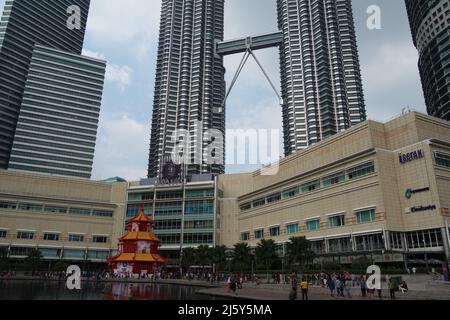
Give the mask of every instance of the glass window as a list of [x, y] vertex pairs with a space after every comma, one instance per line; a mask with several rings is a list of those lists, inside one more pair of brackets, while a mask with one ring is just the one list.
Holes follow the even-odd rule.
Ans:
[[376, 218], [375, 209], [368, 209], [370, 210], [366, 210], [360, 211], [356, 213], [357, 217], [357, 223], [360, 224], [369, 223], [375, 221]]
[[32, 240], [34, 237], [34, 232], [22, 231], [18, 231], [17, 235], [17, 239], [30, 240]]
[[44, 233], [44, 237], [43, 237], [45, 241], [59, 241], [60, 235], [56, 233]]
[[250, 232], [242, 232], [241, 235], [241, 241], [249, 241], [250, 239]]
[[36, 211], [38, 212], [43, 210], [43, 205], [31, 204], [19, 204], [19, 210], [24, 211]]
[[318, 189], [320, 189], [320, 181], [318, 180], [316, 181], [315, 181], [302, 185], [301, 188], [302, 193], [306, 193], [314, 191]]
[[337, 173], [324, 178], [323, 179], [323, 185], [324, 187], [328, 187], [345, 181], [345, 173], [343, 172], [339, 172], [341, 173]]
[[84, 242], [84, 235], [73, 234], [69, 234], [69, 242]]
[[435, 155], [436, 164], [440, 166], [442, 166], [450, 168], [450, 155], [436, 152]]
[[266, 199], [264, 198], [260, 198], [262, 199], [258, 199], [254, 201], [253, 202], [253, 208], [259, 207], [265, 205], [266, 203]]
[[185, 233], [183, 239], [185, 244], [212, 244], [213, 242], [213, 233]]
[[186, 198], [194, 198], [209, 197], [213, 197], [215, 194], [214, 189], [204, 189], [200, 190], [186, 190]]
[[251, 209], [252, 206], [251, 203], [246, 203], [240, 206], [241, 211], [245, 211]]
[[267, 202], [268, 204], [280, 201], [281, 199], [281, 193], [278, 193], [271, 195], [267, 197]]
[[107, 236], [103, 236], [95, 235], [93, 237], [93, 243], [106, 243], [108, 242], [108, 238]]
[[114, 212], [113, 211], [105, 210], [96, 210], [94, 209], [92, 214], [93, 216], [104, 217], [113, 217]]
[[298, 196], [300, 193], [300, 189], [299, 187], [295, 187], [295, 188], [290, 189], [283, 192], [283, 199], [287, 199]]
[[7, 232], [8, 234], [7, 230], [0, 230], [0, 238], [6, 238], [7, 236]]
[[193, 221], [185, 221], [185, 229], [209, 229], [214, 228], [214, 221], [212, 220], [195, 220]]
[[291, 224], [287, 225], [287, 234], [295, 234], [299, 232], [299, 224], [297, 223], [293, 224]]
[[371, 174], [375, 172], [375, 169], [374, 162], [372, 161], [356, 167], [348, 169], [347, 172], [348, 179], [352, 180], [353, 179]]
[[8, 202], [0, 202], [0, 209], [6, 209], [15, 210], [17, 209], [17, 205], [16, 203]]
[[70, 208], [69, 210], [69, 214], [75, 215], [90, 216], [92, 211], [91, 209], [83, 208]]
[[45, 206], [44, 211], [49, 213], [66, 214], [68, 210], [68, 208], [67, 207], [49, 206]]
[[278, 237], [280, 234], [280, 227], [278, 226], [274, 227], [271, 227], [270, 230], [270, 237]]
[[155, 230], [181, 230], [182, 222], [181, 220], [176, 219], [174, 220], [157, 220], [155, 224]]
[[84, 259], [85, 255], [85, 250], [69, 249], [64, 249], [63, 253], [64, 257], [65, 258], [80, 259]]
[[316, 220], [311, 220], [306, 222], [306, 227], [307, 231], [315, 231], [320, 230], [320, 219], [314, 219]]
[[174, 199], [183, 198], [183, 192], [181, 191], [168, 191], [164, 192], [157, 192], [156, 198], [159, 199]]
[[10, 251], [10, 255], [13, 256], [28, 256], [31, 251], [34, 248], [28, 247], [11, 247]]
[[190, 201], [186, 203], [185, 210], [185, 214], [188, 215], [213, 215], [214, 213], [214, 201], [212, 200], [201, 200], [197, 201]]
[[330, 228], [334, 228], [344, 226], [345, 224], [345, 215], [339, 215], [335, 216], [329, 217], [329, 224]]
[[128, 200], [131, 201], [141, 201], [142, 199], [142, 194], [140, 193], [130, 193], [132, 194], [128, 194]]
[[109, 251], [99, 250], [88, 250], [88, 259], [105, 260], [110, 256]]
[[254, 235], [255, 233], [255, 239], [263, 239], [264, 237], [264, 229], [258, 229], [260, 230], [255, 230]]

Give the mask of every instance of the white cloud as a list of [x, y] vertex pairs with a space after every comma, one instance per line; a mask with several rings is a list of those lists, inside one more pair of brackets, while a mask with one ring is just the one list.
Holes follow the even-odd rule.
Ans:
[[[108, 62], [106, 69], [105, 80], [109, 82], [116, 82], [121, 92], [124, 92], [126, 87], [130, 85], [132, 80], [133, 69], [127, 65], [122, 66], [114, 64], [109, 64]], [[107, 60], [104, 53], [92, 51], [87, 49], [83, 49], [83, 55], [94, 58], [102, 60]]]
[[108, 63], [106, 70], [106, 75], [105, 77], [106, 81], [113, 82], [117, 82], [119, 89], [123, 92], [127, 86], [131, 85], [131, 80], [133, 72], [133, 70], [131, 67], [124, 65], [126, 66], [110, 65]]
[[82, 54], [85, 56], [93, 58], [102, 60], [106, 60], [106, 57], [104, 53], [96, 52], [87, 49], [83, 49]]
[[117, 115], [112, 117], [106, 116], [101, 119], [100, 124], [99, 137], [97, 143], [94, 165], [94, 179], [105, 179], [111, 176], [120, 176], [128, 180], [138, 180], [146, 176], [146, 170], [148, 158], [148, 148], [149, 128], [144, 124], [126, 115]]

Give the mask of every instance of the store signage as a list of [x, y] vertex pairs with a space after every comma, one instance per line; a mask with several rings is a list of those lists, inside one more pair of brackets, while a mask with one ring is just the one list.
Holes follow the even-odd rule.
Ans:
[[400, 154], [399, 157], [400, 163], [404, 164], [418, 159], [424, 158], [424, 151], [421, 149], [415, 151], [403, 154]]
[[415, 213], [419, 212], [428, 211], [436, 210], [437, 208], [437, 206], [435, 205], [431, 205], [427, 206], [423, 206], [413, 207], [411, 209], [411, 213]]
[[407, 189], [405, 193], [405, 196], [407, 199], [411, 199], [413, 194], [425, 192], [430, 191], [430, 188], [428, 187], [424, 188], [418, 189]]

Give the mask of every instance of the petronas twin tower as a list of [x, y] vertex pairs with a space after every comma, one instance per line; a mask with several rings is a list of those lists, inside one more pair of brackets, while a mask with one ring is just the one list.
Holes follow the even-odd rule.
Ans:
[[[224, 100], [226, 88], [224, 77], [223, 55], [242, 52], [235, 41], [224, 43], [224, 0], [163, 0], [152, 127], [149, 169], [149, 177], [161, 177], [165, 159], [180, 151], [188, 162], [188, 174], [214, 173], [219, 174], [224, 172], [224, 144], [216, 140], [224, 141], [225, 123]], [[283, 104], [284, 149], [287, 156], [365, 120], [366, 116], [351, 0], [277, 0], [279, 31], [267, 37], [262, 36], [258, 39], [265, 43], [264, 47], [277, 46], [280, 50], [281, 89]], [[228, 51], [218, 51], [219, 43], [224, 47], [236, 47]], [[214, 162], [206, 161], [204, 155], [213, 153]], [[211, 137], [210, 130], [219, 132], [222, 137]], [[249, 36], [241, 40], [249, 47]]]

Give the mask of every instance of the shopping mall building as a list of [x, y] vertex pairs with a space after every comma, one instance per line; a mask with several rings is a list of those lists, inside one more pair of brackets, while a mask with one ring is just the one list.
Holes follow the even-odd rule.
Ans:
[[182, 248], [203, 245], [225, 245], [230, 247], [239, 242], [246, 242], [253, 247], [263, 239], [274, 239], [281, 254], [291, 237], [306, 236], [320, 260], [332, 259], [341, 263], [351, 263], [355, 257], [366, 255], [378, 262], [434, 263], [449, 258], [450, 182], [450, 123], [421, 114], [413, 112], [385, 123], [367, 121], [280, 161], [276, 175], [266, 175], [262, 171], [240, 174], [190, 176], [186, 183], [149, 179], [133, 182], [108, 181], [98, 182], [6, 171], [0, 172], [0, 245], [8, 248], [11, 257], [24, 257], [31, 246], [39, 248], [47, 259], [63, 259], [96, 262], [104, 262], [107, 255], [116, 252], [118, 237], [123, 233], [126, 220], [138, 213], [139, 207], [144, 203], [145, 211], [156, 221], [156, 233], [162, 240], [161, 250], [164, 255], [175, 260]]

